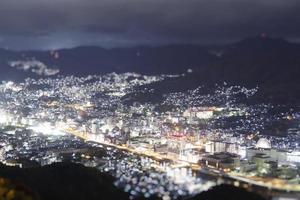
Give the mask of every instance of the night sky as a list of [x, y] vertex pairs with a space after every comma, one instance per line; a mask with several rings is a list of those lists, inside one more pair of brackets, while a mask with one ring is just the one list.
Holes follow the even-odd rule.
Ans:
[[210, 44], [226, 43], [238, 40], [245, 37], [253, 36], [263, 33], [275, 37], [283, 37], [295, 41], [300, 41], [300, 0], [294, 0], [0, 0], [0, 47], [14, 49], [48, 49], [70, 47], [82, 45], [99, 45], [105, 47], [110, 47], [144, 45], [157, 45], [175, 43]]

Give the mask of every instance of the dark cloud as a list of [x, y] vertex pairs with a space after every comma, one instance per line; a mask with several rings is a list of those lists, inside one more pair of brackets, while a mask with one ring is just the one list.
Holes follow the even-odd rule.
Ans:
[[0, 0], [0, 46], [8, 46], [16, 48], [50, 48], [88, 44], [97, 44], [105, 46], [120, 46], [144, 44], [177, 43], [183, 42], [198, 43], [214, 43], [235, 40], [240, 38], [265, 32], [271, 35], [297, 39], [300, 35], [300, 17], [299, 13], [300, 7], [300, 0], [50, 0]]

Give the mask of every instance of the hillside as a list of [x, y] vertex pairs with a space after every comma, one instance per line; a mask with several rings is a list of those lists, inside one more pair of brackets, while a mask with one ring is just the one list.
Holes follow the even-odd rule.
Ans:
[[[8, 65], [10, 61], [22, 61], [35, 60], [39, 62], [33, 64], [32, 69], [36, 67], [54, 69], [59, 69], [61, 75], [71, 75], [84, 76], [90, 74], [102, 74], [114, 72], [120, 73], [127, 72], [135, 72], [145, 74], [177, 74], [186, 73], [188, 69], [192, 69], [193, 73], [189, 74], [186, 78], [179, 78], [171, 81], [174, 83], [165, 82], [161, 84], [165, 85], [169, 85], [176, 90], [193, 88], [201, 84], [206, 85], [212, 85], [216, 83], [222, 83], [225, 81], [231, 85], [235, 84], [250, 87], [260, 86], [260, 96], [267, 99], [281, 102], [290, 101], [296, 102], [299, 97], [298, 91], [300, 90], [299, 78], [300, 74], [300, 45], [288, 42], [282, 39], [259, 37], [247, 38], [239, 42], [230, 45], [206, 47], [194, 45], [173, 45], [157, 47], [144, 47], [121, 48], [106, 49], [99, 47], [79, 47], [71, 49], [64, 49], [50, 52], [48, 51], [34, 51], [16, 52], [4, 50], [0, 50], [0, 80], [6, 80], [10, 79], [17, 80], [28, 76], [35, 77], [42, 77], [29, 71], [19, 70]], [[30, 64], [25, 63], [25, 68]]]
[[87, 200], [85, 199], [92, 200], [106, 199], [104, 200], [128, 199], [128, 195], [124, 193], [113, 185], [113, 178], [106, 174], [102, 174], [94, 168], [87, 168], [81, 165], [70, 163], [57, 163], [49, 166], [26, 169], [19, 169], [19, 168], [0, 166], [0, 177], [7, 178], [17, 183], [23, 183], [37, 193], [41, 200], [65, 199]]

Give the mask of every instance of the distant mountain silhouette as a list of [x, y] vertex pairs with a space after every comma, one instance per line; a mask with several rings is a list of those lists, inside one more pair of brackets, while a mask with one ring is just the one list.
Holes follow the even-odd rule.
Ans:
[[177, 73], [185, 72], [189, 67], [201, 67], [215, 59], [213, 55], [209, 53], [206, 49], [200, 46], [190, 45], [169, 45], [171, 46], [153, 47], [143, 47], [121, 48], [106, 49], [99, 47], [79, 47], [72, 49], [65, 49], [57, 51], [59, 58], [54, 60], [49, 52], [39, 52], [33, 51], [24, 53], [28, 57], [34, 57], [50, 66], [58, 66], [63, 74], [71, 74], [80, 75], [116, 72], [118, 73], [123, 72], [137, 72], [145, 74]]
[[[173, 74], [186, 73], [188, 69], [192, 69], [193, 73], [183, 78], [179, 78], [175, 87], [180, 87], [188, 88], [197, 86], [202, 83], [207, 85], [226, 81], [230, 84], [236, 84], [250, 87], [261, 86], [261, 94], [266, 96], [270, 99], [274, 99], [282, 101], [289, 99], [297, 100], [299, 97], [298, 92], [300, 88], [299, 80], [300, 72], [300, 45], [288, 42], [282, 39], [263, 37], [248, 38], [233, 44], [216, 47], [193, 45], [173, 45], [157, 47], [149, 47], [143, 46], [139, 47], [106, 49], [99, 47], [80, 47], [69, 49], [62, 49], [54, 52], [44, 51], [32, 51], [16, 52], [4, 50], [0, 50], [0, 80], [13, 78], [16, 79], [34, 75], [28, 72], [25, 74], [7, 65], [8, 61], [17, 60], [35, 59], [42, 62], [50, 67], [58, 67], [63, 75], [71, 75], [83, 76], [89, 74], [101, 74], [113, 72], [121, 73], [124, 72], [136, 72], [144, 74], [163, 74], [161, 73]], [[169, 89], [172, 90], [172, 83]]]
[[222, 57], [216, 61], [210, 64], [210, 69], [200, 69], [202, 73], [204, 70], [208, 70], [207, 74], [211, 74], [211, 78], [215, 81], [222, 80], [232, 83], [244, 83], [244, 85], [249, 85], [274, 84], [286, 82], [295, 81], [300, 74], [300, 45], [289, 43], [282, 39], [277, 39], [257, 37], [255, 38], [247, 38], [236, 44], [230, 45], [223, 50]]
[[300, 82], [299, 78], [300, 74], [300, 45], [296, 44], [290, 43], [282, 39], [265, 38], [261, 37], [257, 37], [253, 38], [247, 38], [238, 43], [223, 48], [222, 56], [217, 60], [209, 64], [209, 66], [205, 68], [200, 68], [196, 76], [205, 81], [202, 82], [210, 82], [212, 83], [225, 81], [230, 84], [237, 84], [249, 87], [259, 86], [261, 96], [276, 100], [277, 101], [285, 102], [287, 99], [297, 101], [300, 96], [297, 91], [300, 91]]

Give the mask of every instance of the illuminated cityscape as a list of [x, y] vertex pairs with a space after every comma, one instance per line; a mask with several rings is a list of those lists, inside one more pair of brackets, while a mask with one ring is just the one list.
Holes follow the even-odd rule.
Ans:
[[300, 14], [300, 0], [0, 0], [0, 200], [300, 200]]
[[[300, 149], [298, 142], [300, 137], [300, 114], [298, 108], [267, 104], [248, 105], [240, 100], [242, 95], [246, 100], [255, 95], [259, 88], [248, 89], [239, 86], [217, 85], [212, 93], [203, 94], [200, 87], [185, 92], [171, 93], [165, 96], [162, 104], [151, 102], [128, 104], [132, 95], [138, 93], [143, 93], [145, 86], [168, 79], [173, 79], [184, 75], [171, 75], [147, 76], [134, 73], [112, 74], [101, 76], [45, 78], [37, 80], [28, 78], [23, 83], [3, 82], [0, 87], [1, 105], [1, 142], [0, 161], [6, 165], [27, 168], [37, 165], [47, 165], [68, 160], [99, 169], [116, 177], [116, 186], [131, 194], [131, 199], [140, 196], [149, 197], [155, 195], [164, 199], [174, 199], [185, 196], [192, 196], [219, 184], [226, 183], [252, 190], [257, 187], [273, 196], [292, 196], [300, 191], [299, 181]], [[278, 129], [269, 130], [268, 126], [281, 123], [288, 124], [288, 128], [276, 136], [267, 133]], [[289, 133], [286, 138], [279, 135]], [[104, 150], [106, 155], [99, 153]]]

